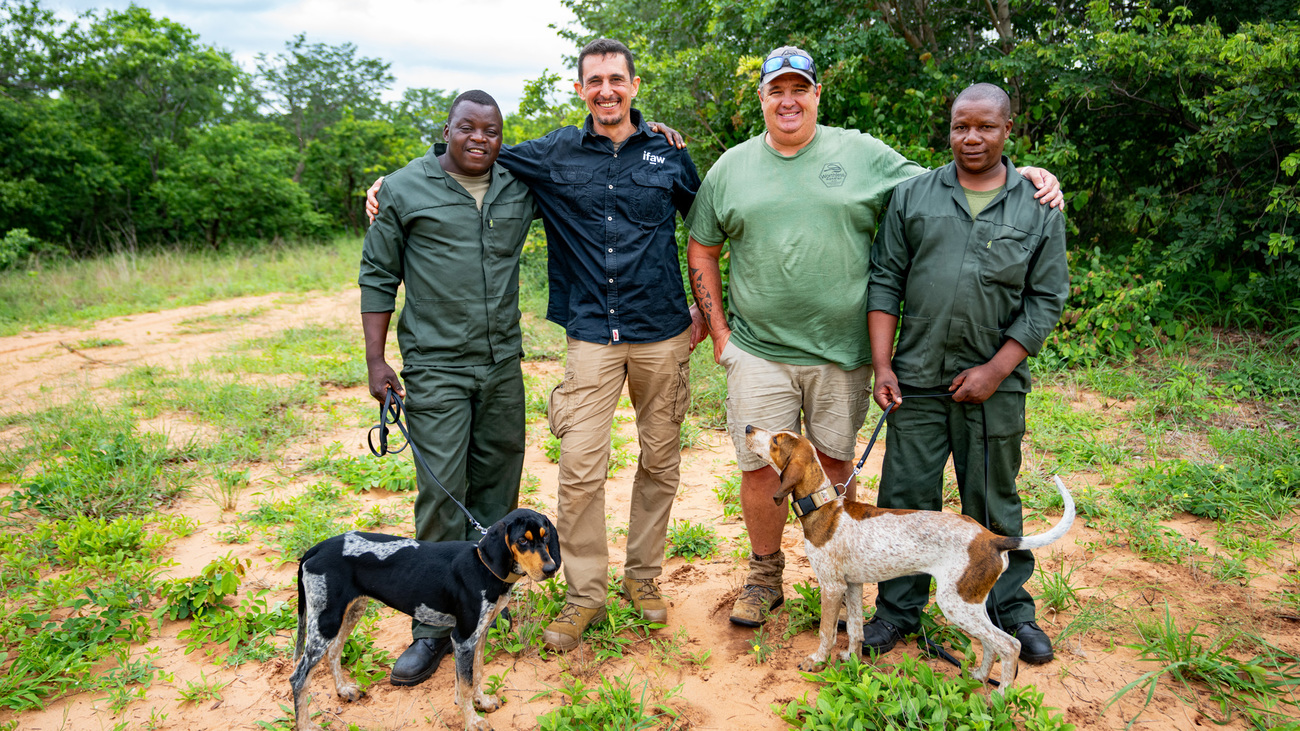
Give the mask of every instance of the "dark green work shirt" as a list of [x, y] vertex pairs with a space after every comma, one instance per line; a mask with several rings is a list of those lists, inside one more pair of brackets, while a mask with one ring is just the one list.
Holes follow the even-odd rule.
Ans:
[[490, 184], [479, 211], [472, 195], [443, 171], [433, 149], [386, 178], [378, 195], [379, 213], [365, 236], [359, 279], [362, 312], [393, 312], [399, 283], [406, 286], [406, 300], [396, 328], [404, 364], [426, 365], [486, 365], [522, 354], [518, 299], [519, 257], [532, 219], [539, 215], [529, 189], [498, 164], [492, 167]]
[[[1007, 185], [973, 220], [953, 163], [898, 184], [871, 251], [867, 310], [903, 315], [892, 367], [900, 382], [920, 388], [946, 386], [963, 370], [988, 362], [1009, 338], [1015, 340], [1034, 356], [1061, 316], [1069, 287], [1063, 214], [1033, 199], [1035, 190], [1005, 158]], [[999, 387], [1000, 391], [1029, 392], [1030, 380], [1027, 362], [1021, 362]]]

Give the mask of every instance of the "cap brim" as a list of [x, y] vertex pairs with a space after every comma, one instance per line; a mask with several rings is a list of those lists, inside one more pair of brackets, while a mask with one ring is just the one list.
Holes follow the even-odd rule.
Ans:
[[795, 74], [802, 77], [811, 83], [816, 84], [817, 82], [810, 72], [794, 68], [790, 66], [783, 66], [782, 68], [765, 75], [761, 79], [760, 86], [763, 86], [781, 76], [788, 74]]

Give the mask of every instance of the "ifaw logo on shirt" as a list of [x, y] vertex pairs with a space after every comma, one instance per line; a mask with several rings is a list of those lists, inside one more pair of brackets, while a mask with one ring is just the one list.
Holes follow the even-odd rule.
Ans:
[[652, 155], [649, 151], [643, 152], [643, 160], [648, 161], [650, 165], [662, 164], [666, 161], [666, 157]]
[[825, 165], [822, 170], [819, 177], [824, 184], [828, 187], [841, 187], [848, 175], [841, 164], [836, 162], [832, 162]]

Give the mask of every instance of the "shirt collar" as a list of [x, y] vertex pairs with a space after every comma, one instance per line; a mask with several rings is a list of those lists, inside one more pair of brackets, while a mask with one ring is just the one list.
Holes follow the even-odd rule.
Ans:
[[[623, 144], [640, 134], [644, 134], [648, 136], [653, 134], [643, 119], [642, 113], [637, 108], [630, 108], [629, 113], [630, 119], [636, 129]], [[608, 140], [609, 138], [599, 134], [595, 131], [593, 117], [589, 112], [583, 124], [583, 134], [584, 138], [591, 137], [603, 138]]]
[[[960, 190], [961, 186], [958, 180], [955, 160], [939, 169], [940, 180], [946, 185]], [[1001, 159], [1007, 170], [1005, 187], [1008, 192], [1020, 184], [1023, 179], [1007, 156], [1003, 155]]]

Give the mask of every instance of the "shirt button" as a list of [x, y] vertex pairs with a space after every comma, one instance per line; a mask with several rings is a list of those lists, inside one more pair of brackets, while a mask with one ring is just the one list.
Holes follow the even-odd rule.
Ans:
[[614, 249], [610, 248], [607, 251], [612, 254], [613, 250]]
[[611, 184], [612, 185], [608, 185], [608, 187], [609, 189], [613, 189], [614, 186]]
[[615, 310], [614, 309], [610, 309], [609, 312], [610, 314], [614, 314]]
[[612, 216], [608, 217], [607, 216], [607, 221], [612, 221]]
[[615, 153], [613, 155], [614, 158], [617, 158], [619, 154]]
[[608, 279], [608, 283], [612, 283], [611, 284], [615, 281], [612, 278], [610, 279]]

